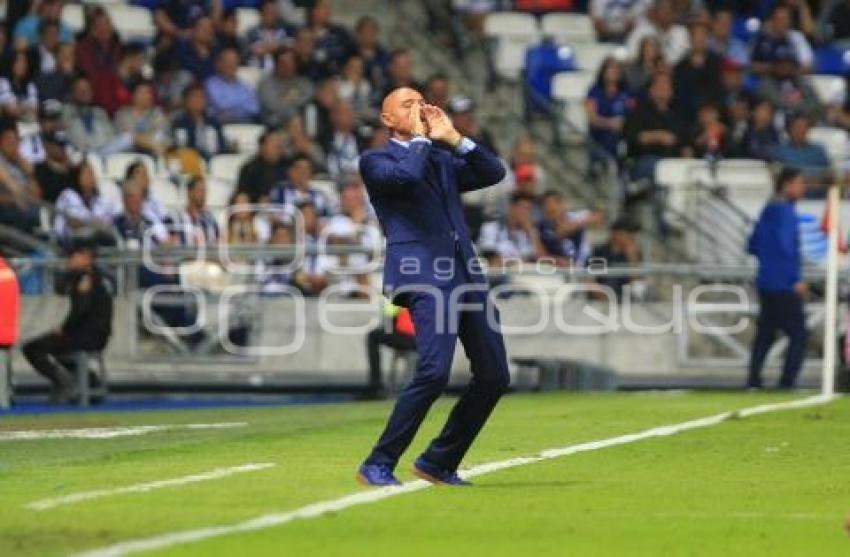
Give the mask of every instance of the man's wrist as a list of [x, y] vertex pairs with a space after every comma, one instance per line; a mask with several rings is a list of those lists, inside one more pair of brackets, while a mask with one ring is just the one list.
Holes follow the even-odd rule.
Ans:
[[462, 141], [463, 137], [458, 131], [454, 131], [454, 133], [447, 138], [446, 141], [453, 149], [457, 149], [460, 145]]

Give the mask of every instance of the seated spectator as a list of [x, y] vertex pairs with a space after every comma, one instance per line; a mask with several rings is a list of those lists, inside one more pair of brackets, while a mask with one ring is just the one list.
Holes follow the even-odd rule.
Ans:
[[[122, 188], [123, 211], [114, 217], [113, 226], [115, 234], [125, 248], [137, 250], [149, 245], [166, 244], [170, 243], [170, 238], [167, 230], [160, 220], [152, 220], [145, 215], [144, 204], [144, 194], [140, 185], [134, 182], [126, 182]], [[142, 275], [140, 275], [140, 284], [145, 284]]]
[[250, 56], [248, 61], [253, 65], [271, 71], [276, 64], [275, 55], [281, 48], [289, 45], [293, 39], [294, 31], [281, 18], [277, 0], [261, 0], [259, 8], [259, 22], [257, 26], [249, 30], [246, 36], [245, 42]]
[[99, 192], [94, 171], [86, 159], [74, 169], [70, 186], [63, 190], [56, 201], [54, 221], [54, 232], [61, 242], [68, 243], [74, 236], [92, 238], [100, 245], [114, 245], [114, 238], [112, 230], [113, 218], [118, 211], [117, 201], [104, 198]]
[[32, 78], [29, 59], [25, 52], [19, 51], [10, 55], [0, 73], [0, 101], [0, 116], [31, 122], [36, 120], [39, 103], [39, 96], [37, 88]]
[[618, 160], [622, 158], [622, 150], [623, 132], [626, 114], [634, 105], [634, 101], [627, 88], [621, 65], [614, 58], [609, 57], [601, 65], [595, 83], [588, 92], [585, 104], [590, 135], [594, 142], [604, 149], [610, 156]]
[[763, 99], [756, 102], [753, 108], [751, 121], [743, 138], [741, 156], [754, 159], [769, 161], [780, 141], [780, 134], [774, 123], [774, 109], [769, 101]]
[[240, 80], [237, 75], [239, 64], [238, 52], [231, 48], [226, 48], [219, 53], [216, 65], [217, 69], [216, 74], [208, 78], [204, 84], [209, 104], [209, 113], [223, 123], [253, 121], [259, 114], [259, 105], [255, 91], [249, 86]]
[[297, 59], [294, 51], [286, 46], [274, 52], [274, 71], [264, 76], [258, 84], [257, 91], [263, 122], [272, 127], [281, 125], [294, 115], [299, 113], [312, 98], [314, 93], [314, 87], [310, 80], [298, 74]]
[[834, 2], [826, 8], [827, 10], [825, 19], [827, 35], [832, 41], [840, 41], [844, 44], [850, 37], [850, 1], [844, 0], [839, 0]]
[[559, 266], [583, 268], [590, 253], [590, 247], [587, 229], [603, 223], [603, 215], [597, 211], [570, 211], [567, 207], [562, 193], [556, 190], [547, 190], [541, 197], [541, 206], [542, 218], [538, 226], [540, 239], [547, 256], [553, 257]]
[[333, 210], [327, 197], [322, 191], [312, 186], [311, 182], [313, 177], [313, 163], [309, 156], [302, 154], [297, 154], [289, 163], [289, 167], [287, 171], [287, 180], [275, 186], [270, 193], [270, 202], [283, 206], [279, 215], [279, 220], [286, 220], [300, 203], [308, 202], [319, 218], [325, 218], [330, 216]]
[[685, 27], [675, 23], [675, 14], [672, 0], [654, 0], [651, 7], [647, 13], [647, 17], [639, 21], [629, 35], [626, 43], [626, 47], [631, 55], [635, 57], [639, 54], [639, 47], [643, 39], [648, 36], [656, 37], [661, 47], [661, 51], [668, 64], [675, 66], [689, 48], [689, 42], [688, 33]]
[[203, 81], [215, 74], [215, 63], [217, 52], [213, 23], [212, 19], [204, 15], [200, 15], [195, 17], [187, 37], [180, 40], [176, 47], [176, 57], [179, 63], [180, 67], [190, 72], [196, 80]]
[[309, 135], [304, 127], [303, 120], [300, 116], [294, 115], [287, 123], [284, 130], [284, 146], [283, 151], [285, 159], [291, 159], [299, 154], [305, 154], [309, 156], [313, 162], [314, 168], [319, 169], [324, 166], [325, 155], [322, 149]]
[[[258, 262], [256, 271], [257, 281], [261, 287], [261, 292], [265, 295], [272, 295], [288, 292], [288, 288], [292, 281], [292, 274], [289, 269], [294, 257], [273, 257]], [[292, 247], [294, 243], [294, 235], [291, 224], [287, 223], [277, 222], [272, 224], [270, 238], [267, 244], [271, 246]]]
[[438, 107], [445, 111], [448, 110], [449, 95], [450, 89], [449, 77], [442, 73], [436, 73], [429, 76], [426, 80], [422, 94], [427, 103]]
[[154, 57], [152, 63], [154, 75], [154, 82], [157, 100], [168, 115], [181, 108], [183, 100], [183, 93], [194, 81], [193, 75], [187, 70], [181, 68], [176, 57], [176, 51], [172, 48], [168, 48], [157, 53]]
[[734, 61], [726, 59], [721, 63], [722, 107], [723, 112], [722, 116], [729, 128], [730, 146], [733, 152], [740, 153], [744, 135], [749, 126], [750, 106], [754, 100], [753, 95], [745, 89], [742, 69]]
[[120, 133], [113, 125], [112, 121], [104, 109], [93, 105], [93, 96], [92, 85], [87, 77], [80, 75], [73, 81], [71, 101], [65, 105], [63, 121], [70, 143], [79, 151], [96, 153], [103, 156], [128, 150], [136, 146], [142, 149], [155, 147], [143, 136], [135, 137], [127, 133]]
[[333, 109], [339, 102], [339, 97], [337, 89], [337, 82], [333, 79], [327, 79], [318, 84], [313, 100], [304, 107], [302, 116], [305, 124], [305, 128], [310, 136], [315, 139], [326, 137], [332, 127], [331, 120], [331, 116]]
[[355, 115], [351, 106], [341, 101], [334, 108], [331, 115], [331, 128], [326, 136], [321, 138], [321, 145], [327, 155], [327, 168], [330, 175], [334, 180], [343, 181], [349, 177], [358, 175], [359, 170], [358, 165], [360, 153], [366, 149], [368, 138], [362, 136], [355, 127]]
[[467, 97], [459, 96], [455, 96], [448, 102], [447, 113], [450, 117], [457, 131], [462, 135], [471, 139], [477, 144], [483, 146], [493, 153], [499, 155], [493, 138], [489, 131], [481, 127], [476, 117], [476, 108], [474, 102]]
[[122, 47], [108, 14], [103, 7], [96, 6], [89, 12], [85, 34], [76, 44], [76, 66], [80, 73], [88, 78], [93, 88], [93, 103], [106, 110], [108, 114], [113, 114], [128, 98], [118, 73], [118, 65], [122, 55]]
[[707, 159], [713, 162], [731, 155], [733, 147], [728, 128], [721, 120], [721, 116], [719, 108], [710, 102], [706, 102], [698, 108], [696, 122], [688, 135], [690, 145], [684, 150], [687, 155]]
[[154, 194], [151, 188], [151, 177], [146, 164], [141, 159], [137, 159], [128, 165], [126, 170], [122, 189], [126, 189], [129, 185], [140, 193], [142, 204], [142, 211], [145, 217], [150, 221], [160, 225], [167, 215], [163, 206]]
[[709, 40], [711, 50], [723, 59], [729, 60], [739, 66], [745, 66], [749, 64], [750, 54], [749, 44], [734, 35], [734, 23], [735, 15], [733, 9], [726, 7], [722, 7], [716, 10], [711, 22], [712, 35]]
[[[353, 181], [345, 184], [340, 191], [340, 212], [329, 218], [321, 234], [329, 245], [345, 245], [362, 247], [373, 253], [381, 249], [382, 243], [381, 234], [367, 199], [365, 188], [361, 181]], [[366, 270], [371, 260], [368, 253], [340, 256], [326, 256], [328, 266], [345, 270], [347, 274], [341, 278], [340, 291], [351, 296], [368, 297], [370, 284], [368, 274], [350, 275], [359, 270]]]
[[603, 42], [613, 42], [622, 43], [639, 22], [645, 16], [648, 5], [647, 0], [591, 0], [589, 12], [592, 18], [598, 41]]
[[189, 148], [194, 150], [206, 160], [227, 150], [227, 145], [220, 123], [212, 117], [208, 116], [206, 110], [207, 102], [205, 89], [199, 84], [195, 83], [184, 88], [182, 110], [177, 114], [171, 125], [172, 134], [171, 139], [173, 145], [178, 148]]
[[[141, 81], [133, 87], [130, 104], [119, 109], [115, 118], [116, 126], [120, 132], [136, 137], [137, 148], [141, 152], [157, 156], [162, 154], [168, 147], [170, 136], [169, 122], [161, 108], [155, 105], [155, 94], [153, 84], [148, 81]], [[146, 146], [142, 148], [138, 148], [142, 145]]]
[[267, 220], [260, 217], [254, 209], [250, 207], [251, 202], [249, 197], [246, 193], [237, 191], [232, 196], [228, 204], [230, 211], [227, 224], [226, 239], [229, 244], [257, 245], [267, 243], [270, 234]]
[[72, 88], [72, 84], [76, 73], [75, 66], [75, 43], [62, 43], [57, 50], [56, 65], [53, 71], [36, 75], [35, 82], [40, 98], [43, 100], [53, 99], [62, 102], [66, 101]]
[[338, 85], [338, 94], [341, 101], [350, 105], [354, 109], [357, 122], [362, 123], [375, 119], [378, 115], [374, 105], [374, 97], [371, 83], [366, 79], [363, 59], [358, 55], [352, 55], [343, 66], [341, 79]]
[[666, 66], [666, 63], [662, 54], [660, 44], [657, 38], [651, 35], [643, 38], [639, 45], [638, 55], [624, 66], [623, 70], [627, 85], [629, 90], [635, 94], [643, 94], [649, 83], [653, 75]]
[[703, 22], [695, 22], [689, 27], [690, 39], [690, 48], [680, 62], [675, 66], [673, 74], [673, 86], [675, 93], [677, 106], [682, 112], [682, 118], [693, 119], [699, 106], [708, 103], [714, 104], [719, 106], [723, 99], [723, 93], [720, 81], [716, 78], [721, 72], [721, 57], [709, 49], [709, 29], [707, 24]]
[[373, 91], [385, 91], [385, 81], [389, 64], [389, 55], [379, 41], [380, 28], [377, 20], [369, 15], [360, 17], [355, 26], [355, 49], [364, 62], [364, 74], [371, 83]]
[[159, 2], [158, 6], [154, 11], [154, 20], [159, 36], [171, 41], [188, 38], [194, 25], [200, 17], [210, 16], [210, 22], [218, 20], [223, 9], [223, 2], [219, 0], [166, 0]]
[[39, 39], [37, 44], [31, 46], [27, 51], [31, 65], [32, 72], [33, 76], [54, 71], [56, 67], [56, 58], [60, 47], [62, 43], [60, 37], [60, 22], [53, 20], [44, 20], [39, 23], [38, 33]]
[[296, 31], [293, 46], [298, 65], [298, 73], [315, 83], [329, 77], [332, 73], [326, 61], [320, 58], [316, 50], [315, 36], [312, 30], [307, 26]]
[[171, 241], [182, 247], [204, 245], [208, 246], [218, 244], [220, 237], [219, 227], [214, 216], [206, 207], [206, 183], [203, 177], [191, 177], [187, 184], [187, 204], [184, 210], [174, 212], [166, 217], [163, 222], [171, 236]]
[[40, 163], [46, 158], [45, 141], [61, 135], [61, 139], [66, 140], [61, 120], [62, 110], [62, 104], [56, 101], [50, 100], [42, 103], [38, 115], [38, 129], [36, 133], [27, 135], [21, 142], [20, 154], [28, 163], [34, 165]]
[[546, 255], [545, 251], [532, 217], [535, 204], [534, 197], [520, 193], [516, 193], [511, 196], [506, 217], [503, 221], [494, 221], [483, 224], [477, 244], [482, 255], [491, 266], [510, 267], [519, 265], [523, 262], [534, 262]]
[[307, 27], [312, 31], [315, 42], [315, 50], [319, 59], [323, 60], [327, 63], [329, 71], [334, 74], [339, 73], [344, 63], [354, 52], [354, 42], [348, 31], [342, 27], [331, 23], [331, 4], [329, 0], [315, 0], [308, 12]]
[[39, 41], [39, 30], [42, 22], [59, 22], [59, 40], [64, 43], [69, 43], [74, 40], [73, 31], [60, 21], [63, 7], [63, 0], [43, 0], [37, 3], [35, 11], [19, 19], [15, 25], [13, 36], [13, 42], [18, 43], [22, 42], [27, 46], [31, 46], [36, 45]]
[[43, 156], [29, 159], [31, 163], [35, 163], [34, 174], [41, 193], [41, 199], [51, 204], [55, 203], [62, 190], [71, 182], [71, 173], [72, 169], [69, 154], [69, 145], [61, 122], [62, 107], [58, 102], [51, 100], [44, 102], [41, 109], [40, 126], [40, 132], [37, 137], [39, 145], [34, 151], [40, 152]]
[[220, 50], [227, 49], [233, 49], [240, 53], [240, 58], [244, 49], [242, 40], [239, 36], [235, 9], [231, 8], [225, 8], [222, 13], [220, 18], [215, 21], [215, 28], [216, 44]]
[[801, 113], [792, 116], [787, 123], [788, 141], [777, 145], [773, 152], [772, 160], [789, 168], [794, 168], [800, 171], [806, 182], [807, 188], [807, 197], [821, 197], [832, 182], [832, 174], [829, 158], [823, 146], [809, 141], [807, 136], [811, 126], [810, 117], [805, 114]]
[[292, 284], [303, 294], [307, 296], [317, 296], [328, 286], [329, 282], [325, 266], [324, 258], [315, 252], [319, 246], [319, 240], [321, 232], [317, 208], [307, 199], [302, 199], [296, 203], [295, 208], [300, 214], [303, 224], [304, 237], [303, 242], [307, 252], [300, 267], [292, 275]]
[[789, 4], [783, 3], [776, 3], [773, 7], [769, 18], [765, 23], [756, 38], [752, 49], [751, 64], [751, 69], [755, 74], [771, 76], [777, 74], [776, 64], [794, 62], [803, 73], [807, 73], [812, 67], [814, 60], [814, 55], [810, 45], [803, 34], [796, 30], [792, 29], [792, 14]]
[[773, 63], [773, 73], [769, 76], [763, 76], [759, 81], [757, 96], [768, 100], [787, 118], [790, 113], [805, 112], [815, 119], [820, 119], [823, 112], [823, 108], [816, 94], [805, 78], [800, 75], [799, 68], [796, 61], [790, 59]]
[[629, 156], [635, 160], [631, 175], [635, 179], [654, 179], [655, 164], [662, 158], [681, 156], [685, 138], [683, 130], [684, 125], [672, 105], [673, 93], [670, 77], [664, 74], [658, 74], [653, 78], [649, 88], [647, 98], [640, 101], [635, 109], [626, 116], [625, 133]]
[[384, 90], [381, 96], [383, 98], [392, 91], [400, 87], [408, 87], [421, 92], [423, 86], [415, 80], [413, 73], [413, 59], [409, 50], [402, 48], [392, 52], [390, 56]]
[[256, 155], [242, 166], [239, 172], [237, 180], [237, 191], [246, 193], [252, 203], [264, 203], [268, 201], [270, 193], [275, 185], [279, 182], [286, 173], [286, 162], [283, 157], [283, 151], [282, 138], [278, 132], [266, 131], [260, 137], [258, 141], [258, 150]]
[[34, 229], [38, 223], [38, 208], [35, 202], [40, 196], [38, 184], [33, 179], [32, 168], [20, 154], [20, 140], [16, 125], [8, 121], [0, 124], [0, 222], [28, 232]]
[[592, 274], [595, 283], [612, 289], [618, 300], [623, 300], [624, 289], [626, 285], [637, 286], [638, 280], [633, 277], [609, 275], [606, 271], [610, 268], [630, 267], [635, 269], [640, 263], [641, 257], [636, 235], [639, 229], [627, 219], [621, 217], [611, 225], [608, 241], [603, 245], [594, 249], [591, 256], [588, 260], [588, 267]]

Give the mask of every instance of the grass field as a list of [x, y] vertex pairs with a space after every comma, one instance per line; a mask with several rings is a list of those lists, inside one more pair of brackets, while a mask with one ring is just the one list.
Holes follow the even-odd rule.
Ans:
[[[726, 420], [718, 425], [548, 460], [477, 476], [473, 489], [429, 488], [282, 525], [161, 548], [144, 555], [352, 556], [651, 555], [850, 555], [850, 538], [843, 528], [850, 508], [850, 400], [840, 399], [826, 405]], [[365, 490], [352, 481], [356, 467], [382, 426], [390, 403], [354, 403], [312, 406], [111, 414], [90, 413], [1, 419], [0, 432], [58, 428], [106, 428], [142, 425], [237, 422], [245, 424], [221, 429], [168, 428], [138, 435], [103, 439], [0, 440], [0, 556], [69, 555], [135, 539], [244, 521]], [[508, 396], [467, 458], [469, 465], [535, 454], [542, 450], [606, 438], [760, 404], [791, 399], [796, 395], [649, 394]], [[27, 507], [35, 501], [188, 476], [246, 464], [265, 464], [265, 468], [183, 485], [163, 485], [143, 493], [111, 493], [42, 510]], [[410, 480], [409, 464], [441, 424], [452, 401], [440, 401], [398, 471], [402, 480]]]

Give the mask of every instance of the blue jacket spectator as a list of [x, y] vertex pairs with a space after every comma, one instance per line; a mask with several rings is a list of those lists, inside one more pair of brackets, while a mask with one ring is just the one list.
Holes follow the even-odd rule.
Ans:
[[237, 75], [239, 60], [236, 50], [227, 48], [218, 55], [217, 64], [217, 73], [205, 80], [205, 88], [209, 104], [210, 114], [223, 123], [252, 121], [259, 115], [259, 105], [255, 91], [249, 86], [240, 80]]
[[595, 84], [588, 92], [586, 102], [586, 109], [590, 134], [594, 141], [613, 157], [618, 159], [622, 154], [620, 146], [623, 140], [623, 131], [626, 114], [634, 105], [634, 100], [627, 89], [621, 65], [614, 58], [608, 58], [602, 64]]
[[776, 147], [773, 151], [773, 160], [785, 166], [799, 169], [807, 184], [807, 196], [812, 197], [822, 196], [823, 189], [831, 182], [832, 176], [829, 158], [823, 146], [810, 142], [807, 137], [810, 127], [809, 117], [804, 114], [796, 114], [788, 123], [788, 129], [789, 141]]
[[215, 68], [214, 62], [217, 54], [213, 24], [212, 20], [206, 16], [201, 16], [195, 20], [189, 33], [188, 39], [181, 40], [177, 45], [177, 56], [180, 67], [192, 73], [196, 80], [204, 80], [213, 75]]
[[36, 13], [27, 15], [16, 22], [14, 29], [13, 36], [15, 41], [25, 40], [29, 47], [39, 44], [39, 31], [41, 20], [59, 21], [60, 42], [72, 42], [74, 38], [71, 30], [63, 23], [61, 23], [61, 16], [63, 5], [62, 0], [43, 0], [38, 6]]

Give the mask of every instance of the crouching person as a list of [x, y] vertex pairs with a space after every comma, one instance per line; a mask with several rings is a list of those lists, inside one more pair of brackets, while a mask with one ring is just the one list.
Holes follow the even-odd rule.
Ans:
[[110, 336], [113, 310], [110, 289], [105, 278], [95, 265], [96, 251], [94, 245], [80, 244], [71, 248], [66, 260], [66, 273], [65, 288], [70, 300], [70, 310], [61, 325], [48, 333], [30, 340], [23, 345], [23, 354], [35, 370], [51, 382], [50, 402], [57, 404], [70, 402], [75, 396], [74, 379], [62, 362], [78, 351], [99, 351], [105, 347]]

